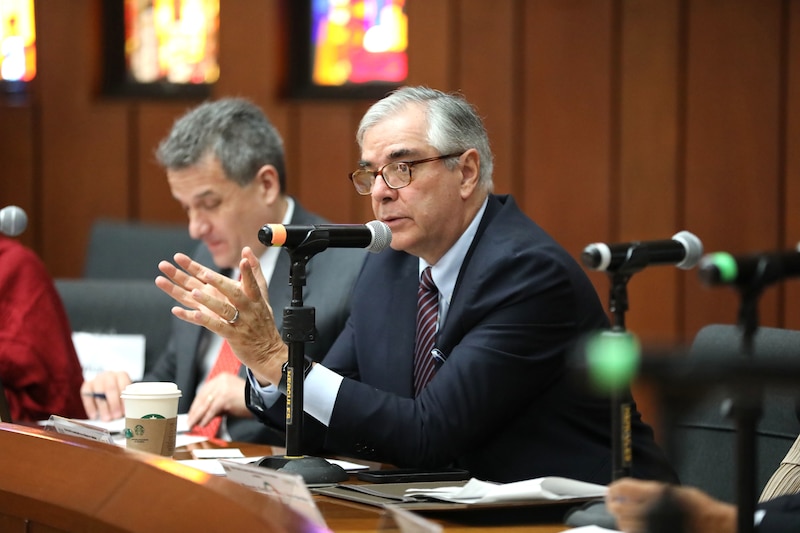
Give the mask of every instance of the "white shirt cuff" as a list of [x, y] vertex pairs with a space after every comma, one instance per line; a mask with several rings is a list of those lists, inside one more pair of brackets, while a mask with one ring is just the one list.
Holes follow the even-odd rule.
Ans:
[[[319, 364], [315, 364], [304, 381], [304, 397], [303, 406], [305, 412], [327, 426], [329, 425], [334, 405], [343, 377]], [[281, 396], [276, 385], [272, 384], [261, 386], [248, 367], [247, 374], [252, 390], [256, 392], [262, 400], [265, 408], [271, 408]]]
[[329, 425], [336, 398], [343, 379], [343, 377], [319, 364], [315, 364], [304, 381], [304, 411], [319, 421], [327, 427]]

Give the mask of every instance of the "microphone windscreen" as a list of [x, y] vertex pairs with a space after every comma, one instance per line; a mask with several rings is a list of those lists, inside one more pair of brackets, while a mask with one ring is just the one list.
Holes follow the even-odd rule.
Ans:
[[391, 244], [392, 237], [391, 230], [387, 224], [377, 220], [374, 220], [367, 223], [366, 225], [372, 233], [372, 240], [370, 244], [367, 248], [368, 252], [376, 253], [380, 252], [386, 248]]
[[686, 270], [693, 268], [699, 262], [703, 255], [703, 245], [700, 239], [695, 235], [688, 231], [684, 230], [673, 235], [672, 239], [680, 242], [685, 247], [685, 256], [683, 260], [675, 266], [679, 268]]
[[15, 237], [24, 232], [27, 226], [28, 220], [26, 213], [21, 207], [11, 205], [0, 210], [0, 233], [8, 236]]

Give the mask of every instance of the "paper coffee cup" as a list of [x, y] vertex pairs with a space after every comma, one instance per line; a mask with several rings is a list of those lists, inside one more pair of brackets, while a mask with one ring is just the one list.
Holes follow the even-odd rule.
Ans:
[[177, 416], [178, 404], [181, 393], [176, 384], [167, 382], [139, 382], [129, 384], [121, 394], [121, 398], [124, 403], [126, 416], [124, 433], [127, 448], [171, 457], [174, 453], [177, 433]]

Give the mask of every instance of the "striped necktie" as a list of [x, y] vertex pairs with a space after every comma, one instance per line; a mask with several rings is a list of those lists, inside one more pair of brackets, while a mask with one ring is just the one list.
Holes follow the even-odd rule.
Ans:
[[436, 362], [432, 354], [437, 328], [439, 304], [438, 290], [432, 279], [430, 265], [422, 272], [418, 294], [418, 308], [416, 328], [414, 364], [414, 392], [417, 396], [432, 378], [436, 369]]

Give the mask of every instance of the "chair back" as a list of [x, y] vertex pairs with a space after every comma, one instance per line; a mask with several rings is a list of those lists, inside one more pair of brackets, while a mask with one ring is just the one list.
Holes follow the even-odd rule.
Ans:
[[[736, 479], [737, 457], [735, 420], [725, 414], [731, 393], [723, 387], [713, 389], [702, 400], [677, 417], [677, 422], [670, 432], [670, 441], [673, 445], [673, 463], [683, 484], [701, 488], [716, 498], [733, 503], [736, 497]], [[759, 494], [797, 437], [800, 432], [797, 403], [800, 392], [800, 382], [795, 392], [779, 387], [766, 387], [762, 400], [762, 413], [757, 426], [756, 474], [757, 478], [756, 497]], [[689, 357], [706, 359], [713, 358], [743, 357], [742, 334], [739, 326], [714, 324], [706, 326], [698, 332], [690, 349]], [[752, 357], [756, 360], [768, 358], [800, 358], [800, 331], [763, 327], [755, 333]]]
[[56, 279], [55, 284], [63, 302], [73, 331], [98, 333], [133, 334], [143, 334], [145, 338], [145, 372], [150, 370], [168, 343], [171, 331], [172, 317], [170, 309], [176, 303], [155, 285], [153, 280], [70, 279]]
[[181, 252], [191, 255], [199, 243], [190, 238], [186, 225], [141, 223], [106, 219], [99, 219], [93, 223], [82, 277], [97, 279], [142, 279], [153, 280], [159, 273], [157, 266], [159, 261], [171, 259], [176, 252]]

